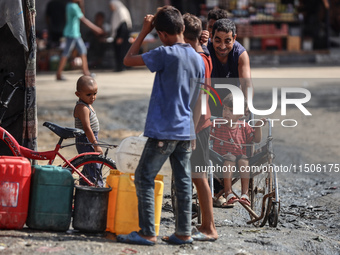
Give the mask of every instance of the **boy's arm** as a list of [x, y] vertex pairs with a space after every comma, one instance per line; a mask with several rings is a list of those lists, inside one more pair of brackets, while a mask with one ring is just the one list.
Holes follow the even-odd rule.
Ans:
[[250, 96], [250, 98], [253, 98], [254, 93], [254, 89], [252, 95], [250, 95], [246, 94], [248, 93], [248, 89], [249, 87], [253, 88], [253, 83], [252, 85], [251, 77], [250, 62], [248, 53], [245, 50], [240, 56], [238, 65], [239, 79], [241, 84], [241, 88], [243, 93], [246, 98], [246, 99]]
[[207, 30], [203, 30], [201, 35], [200, 40], [201, 45], [203, 45], [207, 46], [209, 39], [209, 31]]
[[146, 15], [144, 19], [143, 27], [136, 39], [131, 46], [124, 59], [124, 65], [129, 66], [140, 66], [145, 65], [145, 64], [142, 57], [143, 56], [138, 54], [144, 39], [147, 35], [147, 34], [151, 32], [154, 27], [153, 24], [154, 16], [152, 15]]
[[89, 20], [84, 16], [85, 14], [84, 0], [80, 0], [78, 3], [80, 9], [83, 15], [80, 18], [81, 21], [88, 27], [97, 34], [99, 35], [104, 34], [104, 32], [101, 28], [97, 26]]
[[[83, 127], [84, 132], [90, 143], [95, 144], [97, 144], [97, 141], [93, 132], [91, 128], [89, 114], [90, 116], [90, 110], [84, 105], [78, 105], [75, 110], [75, 112], [74, 116], [80, 119]], [[103, 152], [100, 146], [93, 145], [96, 152], [103, 154]]]
[[100, 35], [105, 33], [101, 28], [97, 26], [89, 20], [84, 16], [83, 15], [80, 19], [84, 24], [97, 34]]

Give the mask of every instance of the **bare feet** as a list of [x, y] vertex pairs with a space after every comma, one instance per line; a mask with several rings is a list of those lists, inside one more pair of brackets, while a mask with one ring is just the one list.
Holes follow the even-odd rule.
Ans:
[[214, 240], [218, 239], [218, 234], [215, 228], [203, 228], [202, 226], [197, 230], [200, 232], [207, 236], [208, 237], [216, 239]]

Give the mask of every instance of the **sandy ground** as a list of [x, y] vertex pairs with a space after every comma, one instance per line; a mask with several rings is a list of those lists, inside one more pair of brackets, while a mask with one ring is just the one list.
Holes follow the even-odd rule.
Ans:
[[[287, 116], [281, 116], [280, 107], [269, 117], [278, 120], [273, 129], [275, 161], [277, 166], [296, 168], [295, 173], [279, 173], [279, 188], [281, 204], [278, 228], [263, 227], [259, 228], [246, 224], [250, 217], [239, 204], [233, 209], [214, 208], [215, 221], [220, 238], [215, 243], [198, 243], [177, 247], [166, 245], [159, 238], [159, 244], [155, 247], [146, 247], [116, 243], [114, 236], [109, 234], [92, 235], [70, 231], [63, 233], [37, 231], [26, 228], [18, 231], [0, 231], [0, 254], [48, 253], [55, 254], [130, 254], [134, 253], [147, 254], [197, 254], [201, 253], [226, 254], [339, 254], [340, 248], [340, 208], [340, 171], [335, 171], [339, 165], [340, 152], [339, 147], [338, 115], [340, 110], [340, 67], [294, 67], [290, 68], [253, 68], [252, 73], [255, 89], [254, 106], [260, 109], [267, 109], [271, 107], [272, 87], [303, 87], [311, 91], [311, 100], [305, 105], [313, 116], [304, 116], [300, 110], [293, 106], [287, 108]], [[141, 68], [118, 73], [106, 72], [98, 72], [96, 78], [99, 85], [98, 97], [94, 105], [101, 124], [100, 139], [115, 144], [120, 144], [124, 138], [142, 134], [154, 75], [145, 69]], [[38, 140], [39, 150], [51, 150], [59, 138], [41, 125], [45, 121], [51, 121], [63, 126], [73, 127], [72, 113], [76, 98], [74, 94], [76, 81], [80, 75], [79, 71], [65, 72], [68, 82], [56, 82], [54, 74], [37, 74], [37, 98], [39, 127]], [[174, 219], [171, 212], [170, 189], [170, 170], [166, 167], [161, 171], [165, 176], [165, 184], [160, 235], [171, 234], [174, 230]], [[295, 119], [299, 125], [293, 128], [285, 128], [279, 123], [284, 119]], [[65, 148], [63, 154], [70, 157], [76, 153], [73, 148]], [[312, 172], [319, 163], [320, 173]], [[115, 159], [115, 150], [111, 150], [109, 156]], [[263, 142], [268, 132], [265, 126]]]

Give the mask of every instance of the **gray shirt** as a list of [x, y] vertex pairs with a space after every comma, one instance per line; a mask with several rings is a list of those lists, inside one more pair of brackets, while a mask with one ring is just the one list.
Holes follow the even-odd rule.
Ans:
[[[99, 122], [95, 111], [87, 104], [81, 100], [79, 100], [78, 102], [77, 100], [76, 107], [78, 104], [82, 104], [86, 106], [90, 111], [90, 117], [89, 115], [90, 121], [90, 125], [93, 132], [98, 132], [99, 130]], [[80, 119], [79, 118], [75, 118], [75, 128], [83, 129], [82, 123]]]

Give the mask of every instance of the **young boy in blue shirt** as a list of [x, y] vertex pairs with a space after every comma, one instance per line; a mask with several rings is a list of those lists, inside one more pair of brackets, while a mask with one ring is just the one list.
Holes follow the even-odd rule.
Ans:
[[[118, 236], [117, 240], [121, 242], [146, 245], [154, 245], [157, 239], [155, 231], [154, 218], [154, 179], [166, 160], [170, 158], [175, 183], [177, 198], [177, 216], [175, 233], [170, 236], [165, 236], [161, 240], [174, 244], [192, 243], [191, 232], [191, 216], [192, 188], [190, 164], [191, 148], [191, 140], [196, 139], [193, 126], [192, 111], [194, 102], [193, 89], [190, 89], [190, 78], [204, 78], [205, 67], [202, 58], [190, 45], [185, 43], [183, 34], [184, 24], [181, 13], [175, 8], [171, 6], [160, 7], [155, 15], [149, 15], [145, 16], [142, 30], [125, 57], [124, 62], [125, 66], [139, 66], [146, 65], [151, 72], [156, 72], [154, 83], [149, 105], [144, 134], [148, 138], [135, 173], [135, 182], [138, 201], [139, 223], [140, 231]], [[160, 39], [164, 45], [141, 55], [137, 54], [146, 35], [151, 32], [154, 26]]]

